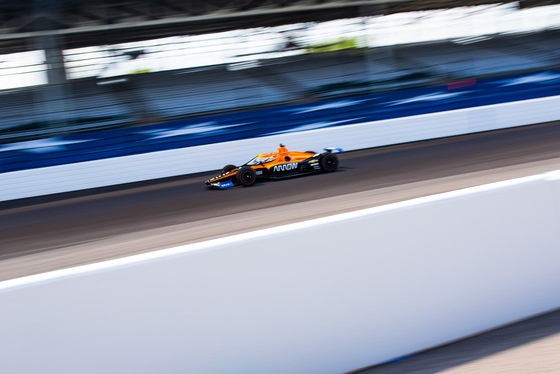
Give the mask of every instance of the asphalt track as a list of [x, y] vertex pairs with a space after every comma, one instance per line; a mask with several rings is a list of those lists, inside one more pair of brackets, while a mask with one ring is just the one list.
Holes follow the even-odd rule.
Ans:
[[560, 310], [552, 312], [468, 338], [457, 342], [416, 354], [411, 357], [355, 372], [354, 374], [422, 374], [440, 373], [449, 374], [522, 374], [560, 373]]
[[262, 183], [247, 188], [239, 187], [220, 191], [208, 190], [202, 182], [217, 173], [211, 172], [108, 188], [0, 203], [0, 280], [108, 259], [232, 234], [401, 200], [560, 168], [560, 122], [422, 142], [344, 153], [340, 155], [340, 166], [337, 172]]
[[[457, 189], [491, 182], [560, 169], [560, 122], [465, 136], [352, 152], [340, 155], [340, 168], [337, 172], [259, 184], [252, 187], [217, 191], [207, 190], [202, 182], [216, 173], [211, 172], [151, 182], [0, 203], [0, 280], [8, 279], [232, 234]], [[560, 311], [530, 321], [433, 350], [408, 359], [368, 369], [363, 373], [529, 373], [560, 372]]]

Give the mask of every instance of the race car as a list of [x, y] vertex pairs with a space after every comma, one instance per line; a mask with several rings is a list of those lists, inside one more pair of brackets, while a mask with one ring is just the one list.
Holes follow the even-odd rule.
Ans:
[[250, 186], [259, 180], [273, 180], [320, 172], [332, 172], [337, 169], [339, 161], [335, 153], [344, 152], [339, 148], [325, 148], [323, 153], [317, 153], [312, 151], [302, 152], [296, 152], [290, 151], [281, 143], [277, 152], [260, 154], [241, 166], [227, 165], [223, 168], [221, 174], [213, 178], [206, 181], [205, 184], [211, 188], [222, 189], [237, 186]]

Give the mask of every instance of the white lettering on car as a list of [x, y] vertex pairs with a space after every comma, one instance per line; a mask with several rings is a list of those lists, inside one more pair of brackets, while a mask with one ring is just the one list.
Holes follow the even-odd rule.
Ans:
[[276, 165], [273, 167], [273, 171], [275, 172], [284, 171], [288, 171], [292, 170], [297, 169], [298, 164], [297, 162], [295, 163], [290, 163], [278, 165]]

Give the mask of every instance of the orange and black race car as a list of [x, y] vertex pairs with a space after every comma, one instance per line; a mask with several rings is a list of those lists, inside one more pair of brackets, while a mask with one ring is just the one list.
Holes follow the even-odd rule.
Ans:
[[227, 165], [222, 169], [222, 173], [216, 177], [205, 181], [206, 185], [212, 188], [222, 189], [238, 185], [245, 186], [251, 186], [258, 180], [267, 180], [280, 179], [307, 174], [321, 172], [331, 172], [336, 170], [338, 166], [338, 157], [334, 154], [343, 151], [339, 148], [325, 148], [325, 152], [321, 153], [317, 153], [312, 151], [302, 152], [296, 152], [290, 151], [281, 143], [278, 152], [260, 154], [241, 166]]

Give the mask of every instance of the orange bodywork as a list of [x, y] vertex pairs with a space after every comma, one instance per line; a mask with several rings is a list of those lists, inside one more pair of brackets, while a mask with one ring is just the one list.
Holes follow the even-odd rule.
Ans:
[[[271, 170], [278, 165], [288, 165], [283, 167], [289, 168], [290, 165], [297, 166], [297, 163], [307, 160], [316, 155], [319, 156], [314, 152], [297, 152], [289, 151], [285, 146], [280, 146], [276, 152], [260, 154], [244, 165], [244, 166], [248, 166], [255, 170], [261, 170], [264, 168]], [[218, 176], [207, 181], [206, 182], [207, 185], [218, 184], [235, 176], [240, 167], [236, 167], [224, 172]]]
[[278, 149], [283, 149], [286, 151], [282, 151], [258, 155], [257, 158], [273, 158], [273, 160], [260, 165], [250, 165], [254, 168], [258, 168], [263, 166], [269, 169], [276, 165], [281, 164], [288, 162], [298, 162], [303, 161], [315, 155], [315, 153], [309, 152], [290, 152], [284, 147]]

